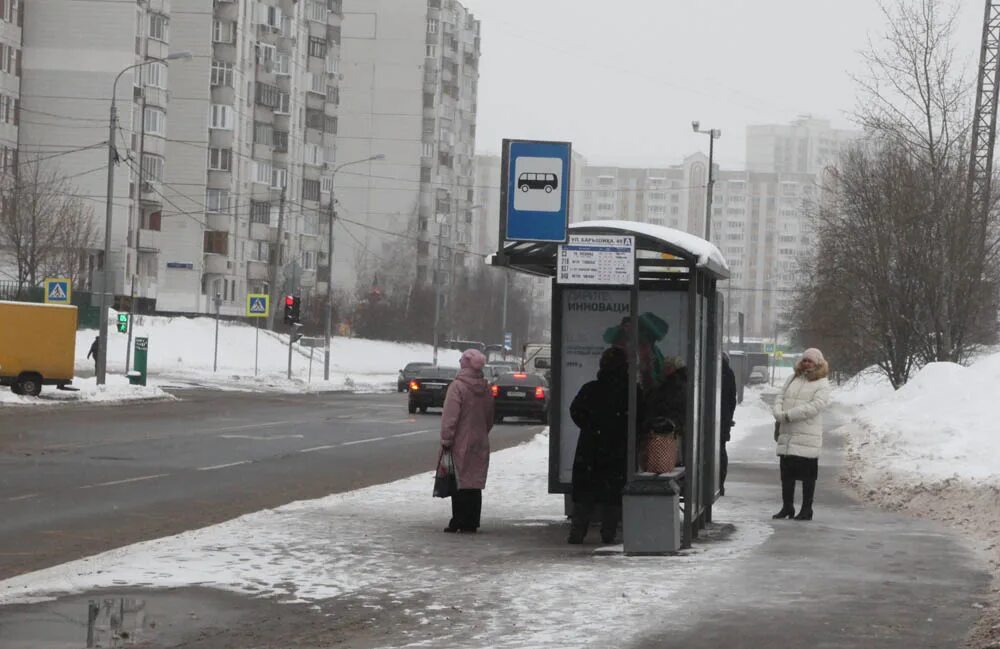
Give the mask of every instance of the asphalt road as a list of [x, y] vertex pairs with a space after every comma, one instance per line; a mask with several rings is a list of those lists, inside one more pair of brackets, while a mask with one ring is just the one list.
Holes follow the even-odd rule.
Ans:
[[[346, 394], [286, 395], [179, 389], [175, 402], [148, 402], [119, 406], [56, 406], [49, 408], [5, 408], [0, 414], [0, 579], [129, 544], [208, 525], [261, 509], [428, 472], [428, 490], [437, 449], [440, 414], [407, 415], [405, 394]], [[491, 436], [495, 451], [525, 441], [541, 430], [539, 425], [514, 423], [497, 426]]]

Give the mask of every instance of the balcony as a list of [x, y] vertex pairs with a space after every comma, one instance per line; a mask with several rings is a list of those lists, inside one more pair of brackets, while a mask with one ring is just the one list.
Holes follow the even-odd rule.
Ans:
[[316, 252], [320, 250], [320, 238], [317, 236], [303, 236], [301, 240], [301, 250], [309, 252]]
[[226, 232], [229, 231], [231, 224], [231, 215], [225, 212], [207, 212], [205, 215], [206, 222], [210, 230], [222, 231]]
[[161, 232], [157, 230], [143, 229], [138, 229], [136, 247], [140, 252], [158, 252], [161, 246], [160, 241]]
[[222, 254], [205, 253], [204, 258], [204, 266], [203, 271], [207, 274], [214, 274], [223, 275], [229, 273], [229, 261], [227, 256]]
[[253, 281], [265, 281], [269, 280], [269, 264], [262, 261], [247, 261], [247, 279]]
[[269, 223], [258, 223], [254, 222], [250, 224], [250, 237], [252, 240], [274, 242], [276, 239], [276, 229], [270, 227]]
[[299, 278], [299, 283], [302, 288], [311, 288], [316, 286], [317, 275], [315, 270], [303, 270]]

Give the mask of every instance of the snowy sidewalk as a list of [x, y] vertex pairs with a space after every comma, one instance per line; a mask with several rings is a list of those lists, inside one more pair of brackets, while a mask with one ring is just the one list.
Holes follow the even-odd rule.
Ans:
[[[15, 622], [35, 620], [29, 643], [9, 646], [57, 646], [55, 637], [73, 626], [53, 621], [59, 604], [10, 606], [58, 594], [178, 587], [193, 607], [206, 606], [178, 618], [178, 594], [147, 591], [151, 614], [162, 622], [145, 637], [154, 647], [167, 646], [166, 628], [194, 649], [213, 649], [236, 636], [252, 647], [460, 647], [770, 647], [899, 647], [958, 646], [979, 613], [975, 606], [988, 581], [972, 551], [936, 525], [861, 506], [838, 487], [842, 439], [832, 434], [823, 461], [814, 522], [771, 521], [778, 504], [777, 470], [766, 412], [750, 401], [737, 412], [739, 431], [730, 447], [732, 466], [726, 497], [717, 504], [710, 536], [680, 557], [631, 557], [594, 554], [596, 535], [584, 546], [568, 546], [561, 497], [546, 494], [547, 438], [493, 455], [481, 535], [442, 535], [450, 503], [430, 498], [430, 472], [394, 483], [248, 515], [220, 525], [133, 546], [0, 582], [0, 625], [14, 637], [27, 637]], [[263, 599], [210, 598], [197, 589], [208, 587]], [[206, 632], [208, 620], [232, 631]]]

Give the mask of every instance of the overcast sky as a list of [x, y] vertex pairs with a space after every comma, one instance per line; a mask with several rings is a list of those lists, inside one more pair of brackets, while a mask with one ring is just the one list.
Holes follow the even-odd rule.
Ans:
[[[787, 122], [804, 113], [830, 118], [836, 126], [852, 127], [849, 114], [855, 104], [855, 86], [848, 73], [860, 71], [860, 50], [883, 30], [883, 19], [875, 0], [461, 0], [482, 22], [477, 148], [480, 152], [499, 152], [502, 137], [571, 141], [589, 162], [638, 165], [675, 164], [690, 152], [707, 149], [707, 136], [692, 134], [690, 121], [700, 119], [703, 128], [720, 128], [724, 135], [716, 144], [716, 159], [727, 168], [743, 166], [745, 125]], [[981, 36], [984, 0], [963, 0], [955, 40], [959, 62], [965, 65], [972, 84]]]

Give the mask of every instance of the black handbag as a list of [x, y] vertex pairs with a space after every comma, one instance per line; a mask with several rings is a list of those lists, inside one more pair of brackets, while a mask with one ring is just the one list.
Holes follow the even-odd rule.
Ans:
[[449, 450], [443, 450], [438, 462], [434, 481], [433, 496], [440, 498], [446, 498], [454, 496], [458, 492], [457, 476], [452, 455]]
[[774, 441], [777, 442], [779, 437], [780, 422], [776, 421], [774, 425]]

